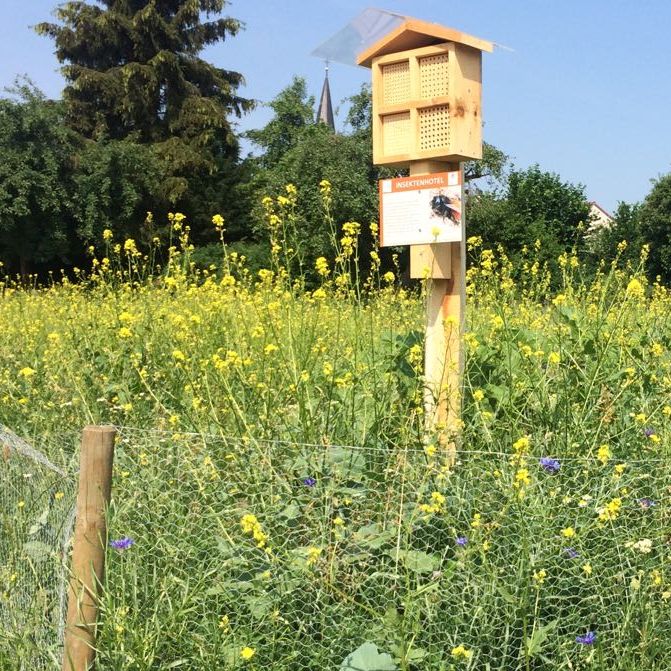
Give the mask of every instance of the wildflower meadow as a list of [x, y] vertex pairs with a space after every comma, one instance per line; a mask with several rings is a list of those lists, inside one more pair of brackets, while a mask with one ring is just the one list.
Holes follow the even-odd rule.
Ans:
[[[426, 435], [423, 411], [423, 303], [426, 286], [404, 286], [397, 272], [380, 273], [378, 249], [370, 253], [368, 276], [359, 276], [358, 239], [364, 224], [335, 222], [329, 215], [330, 184], [322, 183], [322, 196], [335, 254], [306, 268], [294, 234], [295, 190], [264, 202], [272, 263], [254, 274], [225, 244], [225, 221], [212, 220], [222, 239], [220, 266], [200, 269], [192, 262], [187, 220], [171, 214], [168, 244], [117, 240], [109, 230], [91, 251], [91, 270], [34, 286], [2, 278], [0, 348], [1, 422], [39, 448], [64, 472], [76, 472], [78, 434], [85, 424], [113, 423], [118, 429], [106, 568], [97, 643], [97, 668], [118, 671], [244, 669], [386, 671], [593, 669], [598, 671], [668, 669], [671, 656], [671, 479], [669, 419], [671, 412], [671, 291], [647, 281], [642, 269], [616, 261], [587, 276], [580, 257], [566, 253], [558, 259], [559, 276], [552, 277], [531, 246], [515, 268], [503, 252], [469, 238], [463, 417], [455, 461], [438, 435]], [[34, 629], [53, 617], [45, 594], [54, 586], [37, 584], [34, 598], [19, 611], [6, 605], [35, 578], [37, 567], [62, 560], [25, 542], [40, 515], [72, 501], [72, 492], [55, 483], [52, 496], [2, 497], [0, 551], [0, 608], [8, 611], [0, 637], [0, 669], [37, 668], [24, 661], [39, 656], [45, 668], [57, 668], [58, 640], [36, 651]]]

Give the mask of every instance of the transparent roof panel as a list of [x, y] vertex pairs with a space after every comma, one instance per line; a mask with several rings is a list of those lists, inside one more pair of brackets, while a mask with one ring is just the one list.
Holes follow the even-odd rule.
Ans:
[[406, 20], [406, 16], [383, 10], [368, 8], [356, 17], [343, 28], [311, 52], [312, 56], [334, 62], [350, 65], [357, 65], [357, 55], [372, 45], [397, 27]]

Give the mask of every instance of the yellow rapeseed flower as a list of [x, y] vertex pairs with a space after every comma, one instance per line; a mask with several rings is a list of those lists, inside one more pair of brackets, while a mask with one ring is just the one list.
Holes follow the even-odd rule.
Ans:
[[324, 256], [317, 258], [315, 262], [315, 268], [318, 274], [322, 277], [327, 277], [330, 271], [328, 266], [328, 262]]
[[261, 526], [255, 515], [251, 514], [245, 514], [241, 519], [240, 523], [243, 533], [250, 534], [257, 543], [257, 547], [264, 548], [267, 541], [267, 537], [263, 531]]
[[626, 294], [635, 298], [642, 298], [645, 294], [645, 290], [641, 282], [636, 278], [632, 278], [629, 282], [626, 289]]
[[530, 440], [529, 436], [523, 436], [516, 441], [513, 445], [513, 449], [517, 455], [525, 454], [528, 450], [530, 445]]
[[614, 467], [614, 477], [618, 478], [622, 476], [625, 470], [627, 465], [624, 463], [619, 463], [621, 464], [616, 464]]
[[543, 569], [533, 572], [533, 578], [534, 585], [538, 590], [542, 586], [547, 576], [547, 572]]
[[519, 489], [523, 487], [531, 484], [531, 478], [530, 480], [529, 472], [527, 468], [520, 468], [516, 473], [514, 482], [514, 486]]
[[130, 255], [135, 255], [139, 254], [135, 241], [132, 239], [127, 239], [124, 243], [123, 247], [125, 252]]
[[343, 224], [342, 229], [346, 236], [353, 238], [359, 234], [361, 227], [359, 223], [350, 221]]
[[605, 506], [598, 510], [598, 514], [599, 520], [603, 522], [615, 520], [618, 516], [622, 505], [622, 501], [621, 498], [614, 498]]
[[597, 459], [604, 465], [609, 461], [612, 456], [611, 450], [608, 445], [604, 444], [598, 448], [597, 455]]
[[255, 650], [248, 646], [246, 646], [241, 649], [240, 656], [241, 656], [243, 660], [247, 661], [251, 659], [255, 654]]
[[472, 658], [473, 652], [460, 644], [460, 645], [453, 647], [451, 651], [451, 656], [456, 659], [465, 660], [469, 660]]

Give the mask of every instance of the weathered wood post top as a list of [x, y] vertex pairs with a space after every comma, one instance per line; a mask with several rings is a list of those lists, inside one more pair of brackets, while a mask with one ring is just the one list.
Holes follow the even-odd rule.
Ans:
[[373, 159], [375, 164], [406, 167], [413, 161], [430, 160], [453, 163], [482, 158], [482, 114], [481, 110], [482, 66], [482, 51], [493, 52], [493, 43], [441, 25], [406, 17], [403, 22], [357, 56], [357, 64], [372, 68], [373, 118]]

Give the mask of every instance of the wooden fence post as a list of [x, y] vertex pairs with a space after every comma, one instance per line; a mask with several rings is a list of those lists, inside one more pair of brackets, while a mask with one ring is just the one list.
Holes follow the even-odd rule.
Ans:
[[115, 437], [116, 431], [112, 426], [87, 426], [83, 431], [81, 443], [79, 484], [76, 519], [68, 597], [68, 608], [64, 642], [63, 671], [88, 671], [94, 660], [95, 627], [98, 613], [98, 591], [104, 577], [104, 569], [106, 534], [106, 510], [110, 501]]

